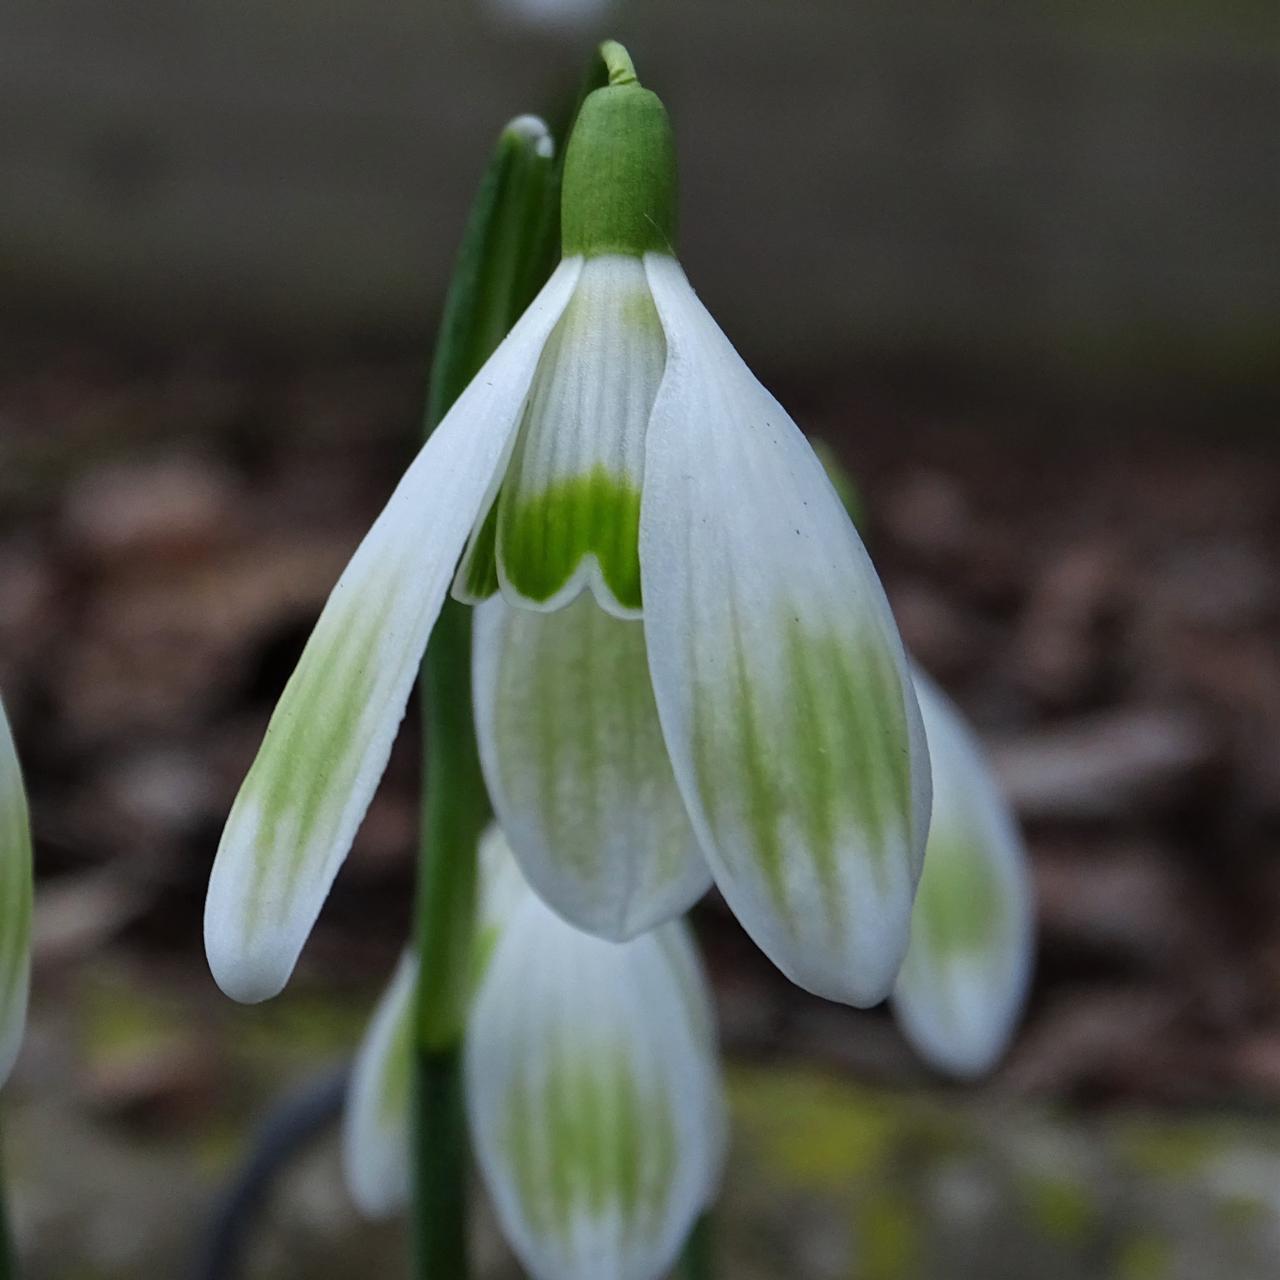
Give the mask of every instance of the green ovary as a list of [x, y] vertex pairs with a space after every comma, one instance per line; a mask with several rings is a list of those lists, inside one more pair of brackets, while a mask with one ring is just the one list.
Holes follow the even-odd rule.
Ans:
[[[789, 612], [780, 623], [783, 659], [777, 672], [764, 673], [745, 650], [741, 628], [728, 635], [717, 681], [700, 686], [693, 707], [694, 764], [708, 817], [727, 857], [754, 858], [780, 914], [796, 925], [788, 888], [789, 880], [811, 874], [821, 887], [831, 928], [838, 931], [844, 918], [841, 861], [852, 830], [880, 876], [889, 846], [911, 830], [911, 758], [900, 674], [885, 644], [874, 632], [861, 637], [808, 628]], [[719, 838], [738, 823], [745, 824], [745, 841]]]
[[562, 590], [588, 556], [595, 558], [606, 586], [621, 606], [638, 611], [642, 607], [638, 542], [641, 494], [639, 490], [600, 465], [583, 475], [557, 482], [537, 494], [508, 501], [505, 494], [499, 524], [499, 552], [508, 583], [523, 597], [543, 603]]
[[502, 1138], [524, 1214], [533, 1228], [568, 1241], [576, 1214], [599, 1218], [616, 1205], [628, 1231], [645, 1232], [660, 1216], [675, 1172], [676, 1132], [668, 1100], [661, 1090], [643, 1091], [623, 1050], [598, 1057], [575, 1056], [561, 1046], [551, 1059], [546, 1075], [534, 1085], [527, 1070], [518, 1071], [507, 1099]]
[[939, 955], [965, 954], [985, 950], [1004, 928], [1005, 911], [995, 872], [982, 850], [978, 836], [962, 827], [947, 829], [936, 828], [930, 833], [924, 870], [914, 909], [915, 926], [925, 935], [933, 951]]

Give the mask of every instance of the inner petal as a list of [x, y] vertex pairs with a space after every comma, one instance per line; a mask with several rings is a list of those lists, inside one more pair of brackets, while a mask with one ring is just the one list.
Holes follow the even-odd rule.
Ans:
[[488, 789], [498, 820], [530, 885], [555, 911], [581, 929], [615, 940], [625, 940], [681, 913], [705, 892], [710, 880], [669, 762], [649, 680], [643, 626], [608, 616], [586, 595], [553, 615], [511, 607], [494, 598], [475, 610], [473, 683], [478, 743]]
[[501, 590], [511, 603], [545, 611], [561, 608], [588, 586], [602, 608], [618, 616], [635, 618], [641, 609], [638, 531], [646, 428], [665, 366], [666, 344], [641, 261], [632, 257], [604, 256], [586, 261], [571, 301], [544, 349], [497, 506], [496, 571]]

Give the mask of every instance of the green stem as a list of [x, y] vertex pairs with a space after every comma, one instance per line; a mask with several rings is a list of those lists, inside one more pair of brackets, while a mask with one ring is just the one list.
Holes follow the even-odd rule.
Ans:
[[462, 1097], [461, 1046], [472, 954], [477, 843], [489, 815], [470, 716], [469, 613], [451, 600], [442, 612], [427, 652], [422, 681], [426, 743], [430, 761], [425, 778], [423, 835], [418, 878], [416, 943], [421, 960], [416, 1002], [414, 1093], [415, 1258], [418, 1276], [425, 1280], [465, 1280], [468, 1271], [466, 1246], [468, 1153]]
[[465, 1280], [469, 1272], [467, 1241], [468, 1207], [468, 1145], [463, 1098], [461, 1054], [457, 1046], [434, 1053], [418, 1049], [414, 1075], [414, 1130], [413, 1137], [414, 1183], [413, 1248], [415, 1275], [422, 1280]]
[[713, 1275], [714, 1247], [711, 1213], [708, 1209], [701, 1215], [694, 1225], [681, 1256], [679, 1274], [680, 1280], [710, 1280]]
[[[415, 1004], [413, 1109], [414, 1258], [417, 1280], [466, 1280], [469, 1270], [467, 1243], [468, 1144], [463, 1101], [462, 1042], [472, 974], [477, 845], [490, 815], [471, 716], [470, 610], [449, 599], [442, 610], [426, 652], [420, 684], [423, 705], [425, 777], [415, 914], [415, 942], [420, 962]], [[428, 435], [520, 315], [549, 272], [554, 245], [554, 168], [543, 131], [524, 120], [505, 129], [475, 200], [443, 315], [427, 398], [426, 427]]]

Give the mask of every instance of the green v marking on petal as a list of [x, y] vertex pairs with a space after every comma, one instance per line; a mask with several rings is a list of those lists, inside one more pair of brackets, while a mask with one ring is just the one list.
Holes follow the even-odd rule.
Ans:
[[460, 583], [468, 601], [485, 601], [499, 590], [496, 563], [496, 551], [498, 504], [496, 499], [490, 506], [476, 535], [473, 545], [466, 551], [459, 573]]
[[566, 585], [587, 555], [595, 557], [605, 584], [621, 606], [638, 611], [642, 607], [638, 542], [641, 495], [639, 489], [599, 464], [584, 474], [559, 481], [532, 496], [505, 486], [500, 498], [499, 551], [507, 580], [520, 595], [539, 603], [551, 599]]

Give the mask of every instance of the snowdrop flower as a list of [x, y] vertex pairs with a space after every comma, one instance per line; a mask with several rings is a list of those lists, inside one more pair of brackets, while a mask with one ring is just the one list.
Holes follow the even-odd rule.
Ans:
[[[483, 969], [468, 1028], [465, 1064], [467, 1110], [477, 1156], [504, 1230], [527, 1270], [539, 1280], [653, 1280], [666, 1273], [694, 1220], [715, 1195], [724, 1161], [725, 1117], [709, 991], [684, 923], [671, 923], [628, 943], [614, 944], [580, 932], [557, 917], [525, 886], [497, 829], [486, 837], [481, 850]], [[372, 1021], [354, 1071], [344, 1138], [344, 1166], [353, 1197], [365, 1212], [380, 1216], [404, 1207], [409, 1198], [408, 1089], [413, 962], [403, 962]]]
[[1013, 817], [992, 775], [976, 737], [950, 700], [917, 668], [914, 677], [927, 734], [933, 771], [934, 803], [925, 867], [914, 910], [910, 947], [893, 995], [893, 1008], [905, 1034], [923, 1058], [941, 1070], [962, 1077], [975, 1077], [990, 1069], [1006, 1049], [1027, 995], [1034, 949], [1034, 918], [1026, 855]]
[[624, 49], [603, 45], [611, 83], [585, 99], [565, 156], [561, 265], [427, 442], [337, 584], [279, 705], [228, 822], [209, 883], [205, 946], [222, 989], [244, 1001], [275, 995], [286, 981], [381, 775], [427, 638], [458, 564], [454, 594], [479, 605], [475, 657], [477, 734], [495, 807], [529, 882], [559, 914], [585, 930], [619, 941], [676, 916], [714, 882], [757, 943], [797, 983], [832, 999], [870, 1005], [888, 994], [903, 956], [928, 827], [930, 777], [923, 728], [896, 628], [876, 574], [822, 467], [795, 424], [747, 368], [693, 291], [673, 254], [676, 194], [673, 138], [662, 102], [639, 84]]
[[31, 837], [27, 804], [16, 751], [2, 701], [0, 704], [0, 1085], [7, 1079], [19, 1051], [24, 1033], [29, 990], [31, 921], [33, 894]]

